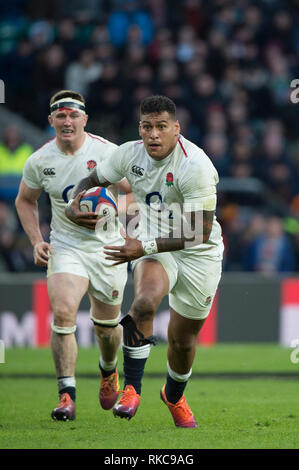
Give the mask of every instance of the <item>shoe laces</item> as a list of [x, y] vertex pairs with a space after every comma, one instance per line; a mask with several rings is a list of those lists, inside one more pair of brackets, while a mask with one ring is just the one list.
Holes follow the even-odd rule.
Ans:
[[67, 393], [65, 393], [61, 395], [59, 403], [58, 407], [59, 406], [67, 405], [70, 401], [71, 399]]
[[188, 421], [193, 416], [192, 412], [184, 398], [183, 396], [182, 399], [181, 399], [174, 405], [173, 410], [178, 412], [179, 414], [179, 418], [185, 420], [183, 421]]
[[114, 393], [117, 393], [116, 387], [117, 389], [117, 384], [115, 379], [116, 373], [114, 373], [109, 376], [105, 378], [102, 377], [101, 387], [101, 391], [103, 395], [108, 395], [111, 393], [111, 389]]
[[117, 393], [122, 394], [122, 396], [120, 400], [121, 404], [127, 405], [128, 404], [129, 404], [133, 397], [134, 398], [135, 398], [137, 394], [133, 386], [126, 386], [124, 390], [121, 390]]

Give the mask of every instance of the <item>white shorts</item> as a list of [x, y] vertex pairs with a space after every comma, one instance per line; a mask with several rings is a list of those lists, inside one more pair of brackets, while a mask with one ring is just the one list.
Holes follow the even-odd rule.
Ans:
[[221, 277], [222, 267], [222, 261], [218, 259], [209, 258], [193, 251], [189, 256], [179, 251], [173, 252], [158, 253], [153, 255], [145, 256], [132, 262], [133, 270], [137, 263], [147, 258], [159, 261], [163, 266], [168, 276], [170, 285], [169, 292], [169, 305], [178, 313], [182, 316], [191, 319], [205, 319], [209, 314], [218, 285]]
[[113, 261], [105, 259], [104, 252], [87, 252], [63, 246], [57, 246], [56, 243], [53, 247], [53, 254], [48, 261], [47, 277], [57, 273], [68, 273], [84, 277], [89, 279], [89, 284], [88, 291], [90, 295], [106, 304], [113, 305], [118, 305], [122, 303], [124, 289], [127, 281], [127, 263], [115, 266], [112, 266]]

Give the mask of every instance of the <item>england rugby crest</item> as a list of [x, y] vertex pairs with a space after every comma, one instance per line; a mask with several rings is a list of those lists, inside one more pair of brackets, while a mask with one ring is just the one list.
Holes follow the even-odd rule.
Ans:
[[173, 182], [174, 178], [173, 173], [169, 172], [168, 174], [167, 172], [166, 179], [166, 185], [169, 186], [173, 186]]
[[92, 160], [88, 160], [90, 161], [87, 161], [87, 167], [88, 171], [92, 171], [97, 165], [96, 161]]
[[112, 294], [112, 298], [114, 299], [118, 298], [119, 294], [119, 291], [117, 290], [113, 290]]

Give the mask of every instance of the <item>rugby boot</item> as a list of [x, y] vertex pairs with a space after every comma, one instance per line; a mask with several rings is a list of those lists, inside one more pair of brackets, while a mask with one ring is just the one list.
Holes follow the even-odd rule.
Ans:
[[71, 398], [68, 393], [64, 393], [60, 395], [60, 400], [58, 406], [52, 411], [51, 416], [54, 420], [64, 420], [62, 421], [74, 420], [76, 417], [76, 408], [75, 403]]
[[134, 387], [128, 384], [122, 392], [121, 397], [119, 401], [113, 408], [113, 413], [115, 417], [127, 418], [129, 420], [136, 414], [138, 407], [140, 403], [140, 395], [136, 392]]
[[162, 400], [167, 406], [171, 413], [174, 421], [175, 426], [179, 427], [188, 428], [197, 428], [198, 426], [191, 410], [185, 399], [184, 394], [177, 403], [173, 404], [168, 401], [166, 397], [165, 390], [165, 384], [160, 391], [160, 396]]
[[118, 397], [119, 385], [119, 381], [118, 372], [116, 368], [116, 371], [107, 377], [101, 376], [101, 383], [99, 391], [99, 399], [101, 406], [104, 410], [108, 410], [112, 408], [116, 402]]

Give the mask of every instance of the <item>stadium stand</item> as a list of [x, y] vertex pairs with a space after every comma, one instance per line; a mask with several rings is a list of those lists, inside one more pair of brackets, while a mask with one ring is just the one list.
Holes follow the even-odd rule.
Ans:
[[[0, 77], [6, 85], [6, 102], [3, 106], [39, 129], [42, 135], [52, 136], [49, 128], [39, 128], [47, 121], [49, 97], [58, 89], [70, 86], [86, 93], [88, 110], [90, 117], [88, 129], [118, 143], [137, 138], [136, 125], [139, 101], [151, 93], [166, 94], [176, 102], [183, 134], [205, 149], [218, 170], [221, 181], [219, 187], [219, 219], [222, 225], [226, 247], [224, 270], [263, 270], [266, 263], [248, 264], [248, 245], [260, 246], [269, 217], [278, 218], [277, 232], [282, 232], [284, 249], [279, 250], [294, 261], [288, 265], [288, 270], [299, 271], [299, 141], [297, 129], [298, 104], [291, 102], [291, 81], [299, 76], [299, 34], [298, 30], [299, 0], [282, 1], [278, 0], [213, 0], [206, 2], [199, 0], [75, 0], [70, 11], [68, 1], [39, 1], [12, 0], [2, 8], [0, 24]], [[16, 271], [35, 269], [30, 258], [28, 246], [24, 240], [19, 243], [22, 263], [4, 261], [1, 268]], [[13, 207], [2, 197], [2, 219], [14, 219]], [[17, 233], [22, 240], [22, 233], [11, 223], [7, 222], [12, 234]], [[272, 241], [264, 250], [278, 250], [279, 242]], [[48, 231], [49, 215], [45, 205], [44, 230]], [[286, 264], [277, 262], [271, 269], [279, 273]], [[0, 248], [2, 260], [7, 249], [1, 235]], [[29, 133], [25, 133], [26, 141], [32, 145]], [[81, 70], [79, 82], [77, 70]]]

